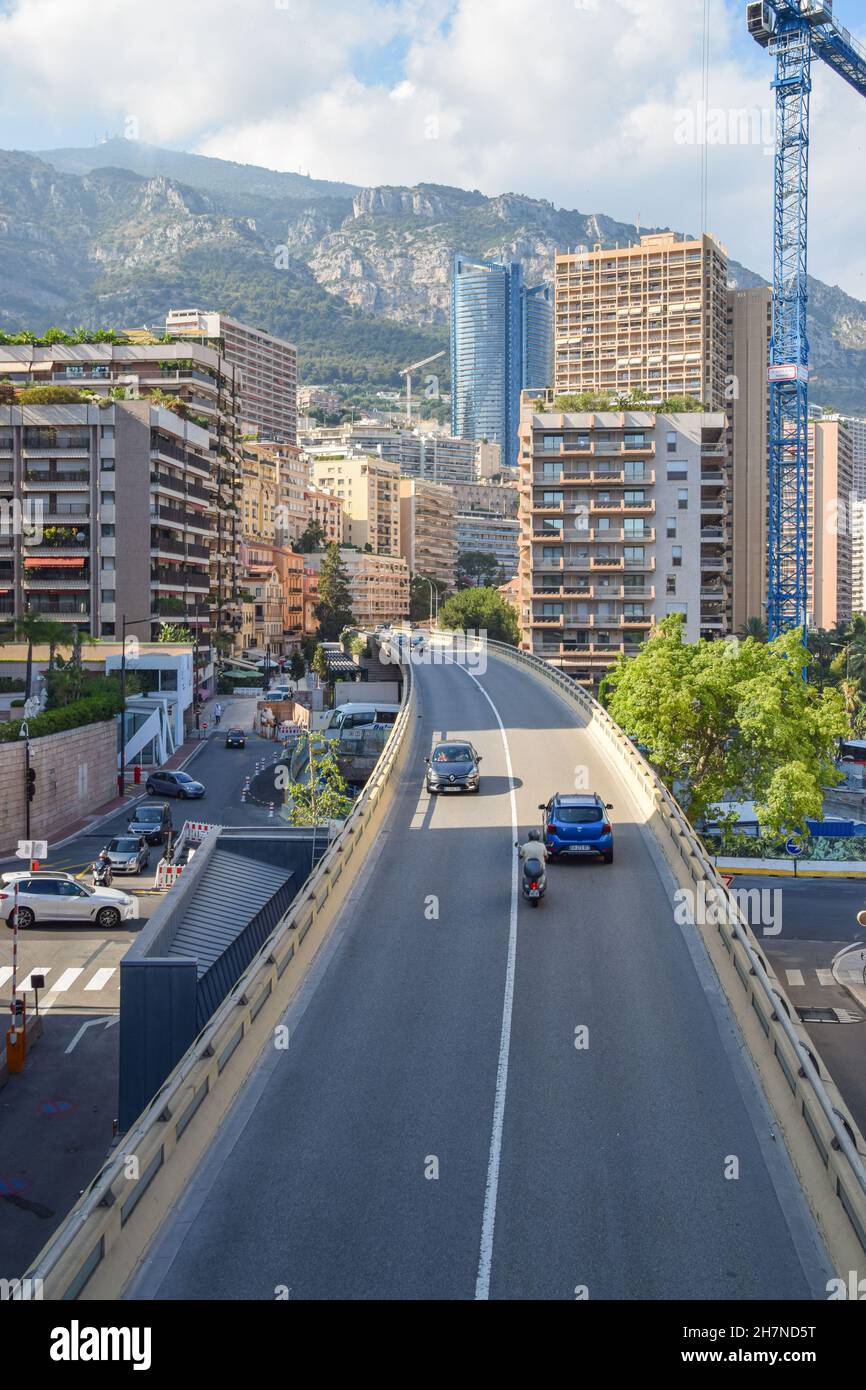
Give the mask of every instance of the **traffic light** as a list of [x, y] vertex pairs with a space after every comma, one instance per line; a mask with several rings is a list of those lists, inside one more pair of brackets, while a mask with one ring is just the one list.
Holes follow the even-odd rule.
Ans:
[[27, 792], [28, 800], [31, 801], [35, 798], [36, 780], [36, 772], [34, 768], [29, 767], [26, 774], [27, 786]]

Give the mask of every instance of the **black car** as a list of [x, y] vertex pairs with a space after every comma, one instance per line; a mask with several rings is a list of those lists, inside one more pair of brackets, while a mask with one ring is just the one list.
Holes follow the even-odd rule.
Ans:
[[245, 735], [243, 731], [235, 728], [227, 731], [225, 739], [225, 746], [228, 748], [245, 748]]
[[162, 844], [173, 829], [170, 809], [166, 803], [145, 803], [136, 808], [127, 828], [128, 834], [143, 837], [148, 844]]
[[159, 770], [150, 774], [147, 779], [146, 788], [149, 795], [164, 795], [173, 796], [183, 799], [201, 798], [205, 793], [205, 786], [194, 779], [188, 774], [182, 771]]
[[477, 793], [480, 788], [479, 766], [481, 758], [471, 743], [466, 741], [451, 741], [437, 743], [430, 758], [426, 758], [426, 789], [430, 794], [452, 790], [467, 791]]

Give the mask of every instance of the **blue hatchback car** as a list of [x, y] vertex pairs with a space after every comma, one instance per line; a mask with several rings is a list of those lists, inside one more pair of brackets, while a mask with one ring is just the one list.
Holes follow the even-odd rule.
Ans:
[[576, 793], [572, 794], [555, 794], [547, 804], [538, 806], [543, 813], [543, 834], [549, 857], [553, 859], [567, 855], [601, 858], [608, 865], [613, 861], [613, 830], [607, 813], [614, 808], [594, 793]]

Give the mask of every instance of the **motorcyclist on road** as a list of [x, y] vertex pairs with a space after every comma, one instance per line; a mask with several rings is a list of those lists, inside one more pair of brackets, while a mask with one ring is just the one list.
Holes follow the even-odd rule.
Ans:
[[95, 861], [93, 867], [94, 877], [101, 878], [110, 878], [111, 874], [111, 867], [110, 858], [107, 849], [103, 848], [100, 852]]
[[527, 834], [526, 840], [518, 845], [519, 859], [524, 862], [530, 859], [537, 859], [544, 865], [547, 860], [547, 852], [540, 831], [532, 828]]

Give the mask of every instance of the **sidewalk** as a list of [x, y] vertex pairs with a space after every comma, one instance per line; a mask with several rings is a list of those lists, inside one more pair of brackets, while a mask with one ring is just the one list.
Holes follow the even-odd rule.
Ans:
[[834, 960], [832, 968], [834, 977], [860, 1005], [866, 1008], [866, 948], [855, 946], [843, 953]]

